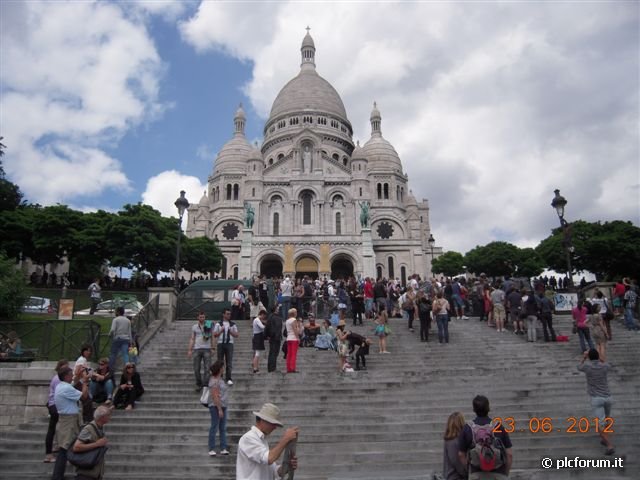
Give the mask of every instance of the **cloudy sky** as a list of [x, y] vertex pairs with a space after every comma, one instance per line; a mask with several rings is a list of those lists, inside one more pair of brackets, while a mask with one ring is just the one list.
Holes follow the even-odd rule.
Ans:
[[2, 162], [10, 179], [19, 185], [29, 201], [44, 204], [64, 203], [81, 210], [108, 209], [116, 212], [123, 204], [144, 201], [168, 215], [176, 215], [172, 204], [182, 188], [193, 203], [201, 198], [218, 150], [232, 137], [234, 112], [241, 101], [246, 108], [248, 138], [261, 142], [263, 125], [279, 89], [299, 71], [300, 44], [308, 24], [315, 41], [317, 70], [340, 92], [354, 130], [354, 139], [363, 143], [370, 138], [369, 114], [375, 100], [382, 114], [382, 132], [400, 154], [415, 197], [430, 200], [432, 231], [440, 247], [462, 252], [497, 239], [533, 247], [559, 223], [550, 205], [555, 187], [568, 199], [567, 218], [591, 221], [621, 219], [640, 224], [639, 96], [640, 20], [637, 2], [351, 2], [308, 2], [51, 1], [5, 2], [0, 3], [0, 131], [8, 148]]

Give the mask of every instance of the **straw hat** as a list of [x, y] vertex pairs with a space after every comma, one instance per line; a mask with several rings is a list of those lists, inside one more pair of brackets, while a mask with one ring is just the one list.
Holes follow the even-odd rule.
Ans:
[[253, 411], [252, 413], [259, 418], [272, 424], [283, 426], [282, 422], [280, 420], [280, 409], [275, 405], [271, 403], [267, 403], [262, 406], [259, 412]]

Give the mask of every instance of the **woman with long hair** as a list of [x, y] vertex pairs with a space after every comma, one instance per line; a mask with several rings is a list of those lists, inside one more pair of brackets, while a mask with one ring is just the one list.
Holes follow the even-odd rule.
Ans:
[[449, 343], [449, 336], [448, 327], [450, 304], [444, 297], [442, 291], [438, 291], [436, 300], [433, 303], [433, 312], [436, 317], [436, 321], [438, 330], [438, 335], [439, 343]]
[[135, 403], [144, 393], [144, 389], [142, 385], [140, 375], [136, 370], [136, 365], [130, 362], [125, 364], [125, 368], [122, 374], [119, 386], [113, 402], [116, 408], [123, 408], [128, 411], [133, 410]]
[[215, 448], [216, 444], [215, 440], [217, 431], [219, 431], [221, 452], [220, 450], [220, 455], [229, 455], [226, 435], [228, 387], [222, 376], [223, 361], [217, 360], [210, 368], [210, 372], [211, 376], [208, 384], [210, 395], [209, 403], [208, 405], [211, 417], [211, 421], [208, 440], [209, 456], [216, 456], [216, 452]]
[[47, 406], [49, 413], [49, 423], [45, 441], [46, 457], [45, 455], [44, 463], [55, 463], [55, 457], [53, 454], [53, 442], [56, 428], [59, 418], [54, 398], [56, 388], [61, 381], [58, 374], [62, 369], [68, 368], [69, 363], [66, 359], [62, 359], [57, 362], [55, 369], [55, 373], [50, 382]]
[[454, 412], [449, 416], [444, 436], [443, 476], [447, 480], [467, 480], [467, 467], [460, 460], [458, 453], [459, 449], [458, 444], [458, 438], [464, 427], [465, 423], [465, 419], [462, 413], [458, 412]]
[[386, 310], [382, 309], [381, 310], [376, 319], [376, 323], [375, 334], [378, 338], [379, 344], [379, 353], [390, 353], [387, 349], [386, 338], [390, 332], [388, 325], [388, 318]]

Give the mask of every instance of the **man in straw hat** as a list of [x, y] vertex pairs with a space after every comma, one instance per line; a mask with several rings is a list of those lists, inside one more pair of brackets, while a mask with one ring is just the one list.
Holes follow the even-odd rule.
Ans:
[[[276, 460], [280, 457], [289, 443], [297, 439], [299, 427], [294, 427], [286, 429], [283, 436], [276, 446], [270, 449], [266, 437], [278, 427], [284, 426], [280, 419], [280, 410], [275, 404], [265, 403], [259, 411], [252, 412], [256, 417], [256, 425], [241, 437], [238, 446], [236, 469], [236, 480], [274, 480], [282, 475], [283, 466], [277, 464]], [[288, 467], [294, 471], [297, 467], [297, 458], [292, 454]]]

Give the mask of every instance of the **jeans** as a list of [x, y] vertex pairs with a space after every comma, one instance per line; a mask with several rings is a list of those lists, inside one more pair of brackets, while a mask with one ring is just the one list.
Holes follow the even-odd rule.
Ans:
[[419, 311], [420, 329], [420, 337], [421, 341], [429, 342], [428, 341], [431, 316], [429, 311]]
[[413, 329], [413, 322], [415, 314], [415, 309], [411, 308], [413, 309], [410, 309], [404, 310], [406, 313], [408, 317], [408, 327], [409, 329]]
[[590, 335], [590, 331], [588, 327], [587, 327], [577, 329], [581, 348], [582, 353], [583, 352], [587, 351], [587, 342], [590, 350], [595, 348], [592, 340]]
[[448, 314], [437, 314], [436, 319], [438, 330], [438, 337], [440, 343], [449, 343], [448, 322]]
[[270, 340], [269, 344], [268, 365], [268, 372], [272, 372], [276, 370], [277, 364], [277, 359], [281, 346], [281, 340]]
[[527, 332], [528, 340], [532, 342], [536, 342], [537, 338], [536, 325], [537, 316], [533, 315], [528, 315], [527, 318]]
[[591, 397], [591, 404], [593, 411], [593, 415], [600, 420], [601, 424], [605, 422], [605, 418], [611, 416], [611, 409], [613, 402], [610, 396], [608, 397]]
[[628, 329], [632, 329], [634, 330], [638, 328], [635, 324], [634, 319], [634, 313], [632, 308], [625, 308], [624, 313], [624, 319], [625, 327]]
[[108, 380], [102, 383], [97, 382], [92, 380], [90, 383], [89, 388], [92, 399], [95, 399], [101, 389], [104, 389], [108, 400], [112, 400], [113, 391], [114, 389], [114, 385], [112, 380]]
[[129, 362], [129, 357], [128, 352], [130, 341], [128, 338], [116, 338], [112, 340], [112, 341], [109, 359], [109, 369], [113, 371], [118, 354], [121, 355], [125, 364]]
[[291, 307], [291, 297], [289, 296], [287, 297], [282, 297], [281, 311], [281, 315], [284, 319], [288, 318], [288, 311]]
[[542, 312], [540, 319], [542, 324], [544, 337], [545, 341], [549, 341], [549, 334], [551, 341], [556, 341], [556, 334], [553, 328], [552, 323], [552, 312]]
[[216, 442], [215, 443], [216, 435], [216, 431], [219, 430], [220, 442], [221, 450], [225, 450], [228, 448], [226, 434], [227, 412], [227, 407], [222, 407], [223, 413], [222, 419], [218, 416], [218, 408], [214, 405], [209, 407], [211, 418], [208, 441], [208, 446], [209, 450], [215, 450]]
[[227, 381], [232, 379], [232, 366], [234, 345], [231, 343], [222, 344], [224, 343], [218, 343], [217, 350], [217, 357], [218, 361], [224, 361], [226, 368], [226, 375], [225, 380]]
[[[210, 375], [209, 369], [211, 364], [211, 352], [209, 348], [201, 348], [193, 351], [192, 359], [193, 361], [193, 369], [195, 378], [195, 382], [198, 387], [202, 387], [208, 384], [208, 379]], [[202, 363], [204, 367], [204, 375], [201, 375], [200, 369]]]

